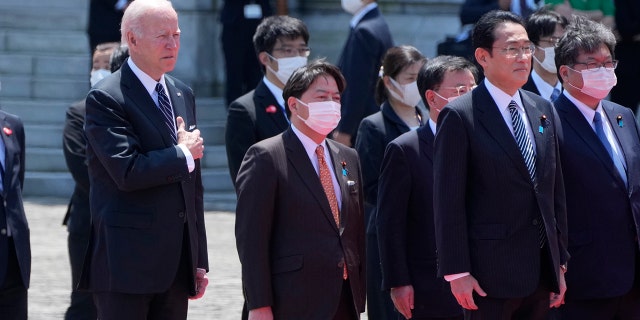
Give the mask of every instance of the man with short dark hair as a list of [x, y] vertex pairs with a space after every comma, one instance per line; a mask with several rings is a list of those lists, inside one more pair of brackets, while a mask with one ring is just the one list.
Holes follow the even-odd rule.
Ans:
[[527, 80], [531, 65], [531, 56], [535, 48], [528, 37], [521, 18], [508, 11], [491, 11], [483, 16], [474, 27], [473, 38], [476, 60], [484, 69], [485, 78], [476, 89], [448, 104], [440, 114], [434, 149], [434, 194], [436, 239], [438, 254], [438, 274], [449, 281], [452, 292], [464, 310], [466, 319], [546, 319], [550, 306], [560, 306], [566, 288], [562, 270], [568, 259], [566, 248], [566, 219], [564, 189], [555, 129], [556, 117], [553, 107], [549, 101], [520, 88]]
[[640, 226], [640, 132], [633, 112], [624, 106], [605, 100], [610, 90], [618, 82], [614, 70], [617, 65], [614, 55], [616, 40], [612, 32], [602, 24], [577, 16], [556, 48], [556, 59], [565, 91], [554, 104], [560, 118], [559, 145], [566, 190], [570, 263], [566, 278], [568, 288], [566, 303], [560, 310], [563, 319], [609, 320], [618, 319], [640, 319], [640, 255], [638, 237]]
[[363, 194], [359, 160], [356, 151], [326, 138], [340, 120], [340, 96], [347, 84], [338, 68], [321, 60], [298, 69], [287, 83], [283, 95], [292, 115], [290, 127], [283, 133], [255, 144], [247, 152], [239, 172], [236, 185], [238, 204], [236, 211], [236, 244], [242, 268], [242, 281], [250, 319], [345, 319], [356, 320], [364, 310], [366, 292]]
[[276, 135], [286, 130], [289, 125], [289, 113], [285, 106], [285, 102], [282, 97], [282, 90], [290, 76], [296, 68], [306, 65], [310, 50], [308, 46], [309, 34], [306, 26], [301, 20], [287, 16], [273, 16], [264, 19], [259, 25], [253, 38], [255, 52], [263, 70], [264, 76], [255, 89], [232, 102], [229, 107], [225, 132], [225, 140], [229, 171], [234, 185], [243, 157], [250, 146], [257, 142]]
[[433, 143], [438, 115], [447, 103], [470, 91], [475, 87], [477, 76], [477, 69], [472, 63], [462, 57], [438, 56], [428, 61], [419, 72], [417, 82], [424, 104], [429, 107], [429, 117], [428, 124], [398, 137], [387, 145], [382, 163], [378, 191], [378, 201], [376, 222], [382, 269], [382, 287], [389, 292], [398, 313], [397, 319], [414, 319], [418, 320], [437, 319], [444, 320], [463, 319], [462, 310], [452, 295], [445, 281], [437, 276], [437, 259], [433, 219]]

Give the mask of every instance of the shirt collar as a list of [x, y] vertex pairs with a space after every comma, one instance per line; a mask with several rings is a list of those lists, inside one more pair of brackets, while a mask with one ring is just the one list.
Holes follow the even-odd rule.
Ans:
[[377, 2], [373, 2], [365, 6], [358, 12], [353, 16], [350, 22], [350, 24], [351, 28], [355, 28], [357, 25], [367, 13], [374, 9], [378, 7]]
[[437, 126], [437, 125], [430, 117], [428, 120], [428, 123], [431, 130], [435, 137]]
[[155, 89], [157, 82], [161, 83], [164, 88], [166, 93], [168, 94], [167, 87], [166, 87], [164, 74], [160, 77], [160, 81], [156, 81], [138, 67], [130, 57], [127, 62], [132, 71], [141, 82], [151, 97], [152, 96], [157, 95]]
[[283, 110], [284, 109], [284, 105], [283, 90], [281, 89], [270, 81], [269, 82], [268, 78], [264, 75], [263, 80], [264, 83], [275, 98], [277, 102], [280, 106]]
[[518, 89], [512, 97], [494, 85], [485, 77], [484, 82], [491, 96], [497, 105], [501, 113], [508, 108], [511, 101], [515, 101], [518, 109], [521, 111], [525, 111], [522, 105], [520, 94]]
[[560, 81], [557, 81], [555, 86], [552, 86], [542, 79], [538, 73], [534, 70], [532, 70], [531, 75], [531, 77], [537, 88], [540, 93], [540, 96], [548, 100], [549, 100], [552, 94], [554, 89], [556, 88], [561, 91], [562, 91], [562, 87], [560, 83]]
[[[313, 159], [317, 157], [315, 152], [318, 145], [317, 143], [303, 133], [297, 128], [296, 128], [294, 124], [291, 124], [292, 131], [296, 135], [303, 145], [304, 148], [310, 159]], [[322, 145], [326, 153], [327, 152], [326, 139], [319, 145]]]
[[602, 109], [602, 102], [600, 101], [597, 106], [596, 111], [588, 106], [574, 97], [566, 90], [563, 93], [578, 109], [583, 115], [589, 124], [593, 126], [593, 122], [594, 118], [596, 112], [600, 113], [603, 119], [606, 118], [604, 113]]

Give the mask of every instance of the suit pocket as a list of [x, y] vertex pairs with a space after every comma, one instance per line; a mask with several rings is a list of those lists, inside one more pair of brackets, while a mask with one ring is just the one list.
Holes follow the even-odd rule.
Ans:
[[505, 239], [507, 236], [507, 227], [503, 224], [485, 224], [483, 225], [475, 225], [470, 227], [470, 237], [474, 239], [487, 240], [496, 240]]
[[290, 256], [278, 258], [272, 263], [272, 274], [276, 274], [294, 271], [301, 269], [303, 265], [303, 255], [293, 255], [295, 256]]
[[153, 220], [153, 214], [149, 212], [129, 212], [125, 213], [119, 212], [112, 212], [105, 217], [105, 221], [108, 226], [118, 227], [133, 228], [150, 228], [152, 224]]

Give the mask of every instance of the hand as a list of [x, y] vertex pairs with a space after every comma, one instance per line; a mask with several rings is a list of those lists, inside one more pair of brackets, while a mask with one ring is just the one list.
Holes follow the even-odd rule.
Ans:
[[468, 275], [461, 278], [459, 278], [450, 282], [451, 289], [452, 293], [458, 302], [463, 308], [471, 310], [477, 310], [478, 308], [473, 299], [473, 293], [474, 291], [479, 295], [483, 297], [487, 295], [479, 285], [476, 279], [472, 275]]
[[196, 300], [201, 298], [204, 294], [209, 282], [208, 278], [206, 274], [206, 270], [201, 268], [197, 268], [196, 279], [196, 295], [193, 296], [188, 299], [192, 300]]
[[551, 292], [550, 295], [550, 307], [553, 308], [558, 308], [563, 304], [565, 303], [564, 299], [567, 288], [563, 270], [561, 268], [558, 274], [559, 274], [559, 286], [560, 292], [558, 293]]
[[391, 288], [390, 295], [396, 309], [407, 319], [412, 318], [412, 311], [410, 311], [414, 309], [414, 288], [410, 285], [404, 286]]
[[248, 320], [273, 320], [273, 315], [272, 310], [270, 306], [266, 306], [268, 307], [263, 307], [250, 310], [248, 316]]
[[349, 134], [343, 133], [336, 130], [337, 131], [334, 131], [332, 135], [333, 139], [334, 140], [341, 143], [346, 146], [351, 147], [352, 147], [351, 140], [351, 135]]
[[198, 159], [202, 158], [203, 154], [204, 147], [203, 143], [203, 139], [200, 135], [199, 129], [196, 129], [191, 132], [185, 131], [185, 123], [182, 117], [176, 117], [176, 122], [178, 126], [177, 135], [177, 143], [183, 145], [187, 147], [191, 153], [194, 159]]

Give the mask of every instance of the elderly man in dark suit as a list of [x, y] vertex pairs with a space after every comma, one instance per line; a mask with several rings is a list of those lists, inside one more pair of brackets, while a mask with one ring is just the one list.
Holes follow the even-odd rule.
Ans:
[[316, 61], [297, 70], [284, 88], [284, 96], [292, 115], [290, 128], [281, 134], [257, 143], [248, 150], [239, 172], [236, 187], [238, 198], [236, 214], [236, 244], [242, 268], [243, 287], [249, 311], [249, 319], [358, 319], [365, 307], [365, 257], [363, 203], [359, 161], [356, 151], [326, 138], [327, 134], [334, 129], [340, 118], [340, 96], [345, 86], [345, 81], [338, 68], [323, 61]]
[[310, 52], [308, 45], [309, 35], [307, 28], [301, 20], [286, 16], [275, 16], [264, 19], [257, 29], [253, 38], [255, 51], [264, 72], [264, 78], [260, 81], [255, 89], [232, 102], [229, 107], [225, 132], [225, 140], [229, 171], [234, 184], [243, 158], [250, 146], [257, 142], [274, 136], [286, 130], [289, 125], [289, 113], [286, 109], [282, 93], [285, 84], [295, 69], [305, 65]]
[[377, 227], [383, 278], [382, 288], [390, 293], [396, 309], [399, 313], [397, 319], [462, 319], [462, 310], [451, 293], [446, 282], [437, 276], [436, 249], [433, 218], [433, 142], [439, 113], [446, 104], [475, 87], [477, 76], [477, 69], [472, 63], [462, 57], [438, 56], [423, 66], [418, 75], [417, 82], [423, 101], [429, 108], [429, 116], [428, 125], [402, 135], [388, 144], [382, 163], [378, 191]]
[[491, 11], [480, 18], [473, 31], [474, 56], [484, 70], [485, 79], [476, 89], [450, 103], [440, 114], [434, 149], [434, 194], [436, 239], [438, 254], [438, 273], [450, 282], [451, 290], [460, 305], [465, 308], [465, 319], [546, 319], [550, 306], [560, 306], [566, 288], [562, 266], [567, 263], [565, 197], [555, 127], [557, 121], [553, 107], [549, 101], [520, 88], [527, 80], [530, 70], [532, 53], [535, 48], [528, 37], [521, 18], [508, 11]]
[[358, 128], [361, 120], [380, 110], [375, 101], [374, 94], [382, 59], [387, 50], [393, 46], [393, 42], [389, 28], [379, 9], [376, 0], [342, 0], [342, 8], [353, 16], [350, 22], [350, 32], [339, 59], [338, 65], [342, 71], [349, 86], [344, 93], [342, 101], [342, 118], [339, 125], [333, 135], [333, 139], [351, 147], [355, 142]]
[[208, 267], [207, 246], [204, 222], [200, 160], [203, 153], [203, 141], [196, 127], [194, 96], [190, 88], [166, 73], [174, 69], [180, 45], [180, 33], [177, 14], [170, 2], [163, 0], [136, 0], [128, 7], [123, 18], [122, 35], [129, 48], [130, 57], [120, 70], [104, 79], [89, 92], [86, 102], [86, 122], [85, 127], [90, 186], [90, 206], [92, 221], [91, 237], [79, 287], [93, 292], [99, 319], [142, 319], [147, 318], [186, 319], [189, 298], [198, 298], [203, 295], [208, 281], [206, 274]]
[[560, 310], [563, 319], [594, 319], [602, 320], [625, 319], [640, 319], [640, 256], [638, 236], [640, 229], [640, 133], [635, 117], [630, 109], [604, 99], [616, 82], [614, 52], [616, 41], [612, 32], [603, 25], [583, 18], [578, 18], [569, 25], [568, 31], [556, 48], [559, 71], [565, 90], [555, 104], [559, 116], [561, 128], [558, 133], [561, 159], [566, 189], [570, 262], [566, 278], [568, 288], [566, 303]]
[[2, 319], [18, 320], [27, 319], [28, 313], [28, 303], [27, 290], [30, 284], [31, 258], [29, 229], [22, 202], [22, 190], [24, 182], [25, 164], [25, 135], [22, 121], [16, 116], [0, 110], [0, 125], [1, 129], [0, 136], [0, 213], [0, 315]]

